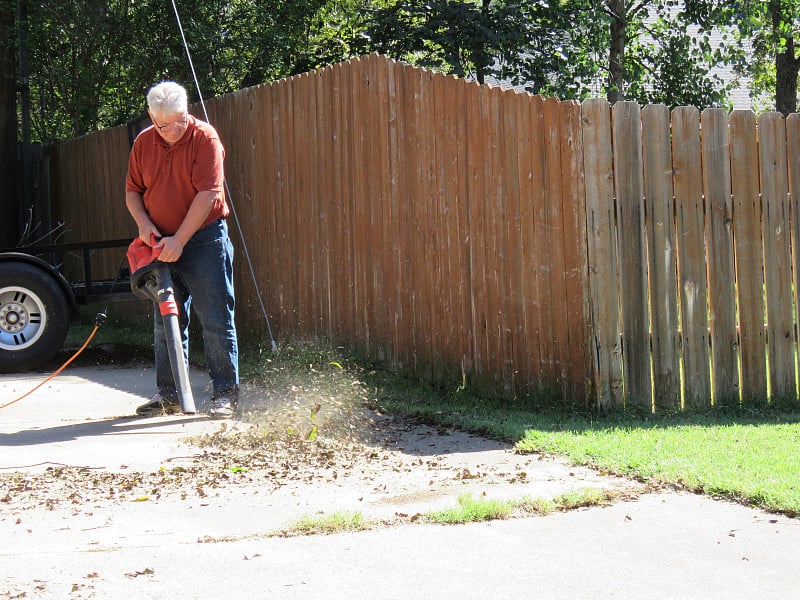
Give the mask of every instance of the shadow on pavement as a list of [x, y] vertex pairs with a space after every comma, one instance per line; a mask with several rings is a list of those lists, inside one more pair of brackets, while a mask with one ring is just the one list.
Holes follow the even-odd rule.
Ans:
[[[11, 433], [0, 433], [0, 446], [26, 446], [71, 441], [81, 438], [132, 434], [169, 435], [174, 436], [174, 432], [163, 431], [165, 427], [175, 427], [205, 419], [201, 417], [179, 417], [153, 420], [153, 419], [144, 420], [136, 417], [118, 417], [103, 420], [51, 427], [28, 429]], [[162, 431], [154, 431], [161, 428]]]

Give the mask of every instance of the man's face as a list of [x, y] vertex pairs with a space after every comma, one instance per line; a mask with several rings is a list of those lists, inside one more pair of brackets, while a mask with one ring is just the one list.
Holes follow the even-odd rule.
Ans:
[[187, 129], [188, 121], [188, 117], [187, 113], [173, 113], [167, 114], [159, 112], [149, 112], [151, 120], [160, 136], [171, 146], [179, 140]]

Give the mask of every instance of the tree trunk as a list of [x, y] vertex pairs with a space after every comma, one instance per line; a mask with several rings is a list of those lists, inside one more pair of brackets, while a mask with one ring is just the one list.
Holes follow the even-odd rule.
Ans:
[[[13, 44], [0, 43], [0, 179], [3, 183], [2, 192], [4, 199], [3, 217], [0, 221], [0, 247], [10, 247], [15, 245], [18, 237], [17, 226], [18, 221], [16, 185], [16, 154], [17, 132], [16, 89], [16, 61]], [[0, 9], [0, 41], [13, 39], [15, 20], [14, 4], [5, 1]]]
[[[800, 61], [795, 54], [795, 44], [791, 34], [786, 40], [784, 51], [775, 57], [776, 73], [776, 82], [775, 99], [776, 109], [785, 116], [797, 111], [797, 90], [798, 74], [800, 70]], [[773, 28], [775, 32], [779, 31], [780, 25], [785, 19], [781, 6], [781, 2], [773, 0], [770, 4], [770, 10]]]
[[619, 100], [624, 99], [624, 60], [627, 30], [627, 21], [625, 0], [608, 0], [607, 6], [611, 17], [610, 27], [609, 75], [608, 79], [607, 100], [612, 104]]
[[[489, 58], [486, 51], [485, 42], [474, 45], [471, 51], [471, 56], [473, 64], [475, 68], [476, 76], [476, 81], [480, 84], [484, 83], [487, 69], [489, 65]], [[489, 8], [490, 0], [482, 0], [480, 11], [480, 18], [483, 25], [486, 26], [490, 19]]]

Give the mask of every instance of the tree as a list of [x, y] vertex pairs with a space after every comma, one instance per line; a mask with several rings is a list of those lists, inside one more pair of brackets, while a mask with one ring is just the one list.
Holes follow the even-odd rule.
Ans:
[[[605, 47], [607, 60], [596, 59], [597, 74], [606, 73], [603, 89], [610, 103], [625, 99], [645, 103], [663, 103], [668, 105], [721, 106], [725, 104], [730, 86], [714, 73], [714, 68], [728, 63], [733, 46], [731, 42], [726, 42], [727, 14], [718, 10], [713, 0], [603, 0], [603, 2], [585, 2], [573, 19], [578, 22], [602, 24], [607, 30], [606, 36], [586, 26], [594, 34], [587, 38], [593, 41], [592, 46], [577, 49], [578, 56], [585, 56], [587, 52], [602, 57]], [[710, 33], [715, 27], [723, 30], [723, 44], [716, 48], [712, 47]]]
[[[738, 50], [730, 30], [729, 11], [721, 9], [717, 0], [661, 0], [637, 3], [614, 0], [616, 4], [624, 4], [628, 14], [624, 17], [626, 34], [632, 42], [622, 61], [625, 66], [625, 95], [642, 103], [664, 103], [671, 106], [690, 105], [701, 108], [725, 105], [732, 83], [726, 83], [715, 72], [715, 68], [728, 65]], [[715, 28], [720, 35], [716, 47], [712, 45], [711, 36]], [[614, 92], [616, 85], [610, 84], [609, 94]], [[612, 40], [612, 65], [614, 44]], [[617, 19], [612, 14], [612, 23]]]
[[114, 0], [68, 3], [61, 0], [19, 0], [27, 6], [31, 26], [27, 49], [30, 57], [33, 131], [35, 140], [48, 141], [76, 136], [97, 129], [128, 122], [143, 115], [145, 92], [155, 82], [169, 78], [185, 84], [193, 101], [198, 95], [192, 82], [195, 74], [204, 96], [212, 97], [349, 58], [361, 31], [354, 31], [365, 0], [175, 0], [195, 69], [191, 70], [172, 4], [163, 0]]
[[498, 76], [532, 92], [568, 98], [580, 98], [604, 93], [612, 103], [620, 99], [704, 106], [723, 105], [728, 91], [720, 78], [708, 74], [714, 67], [728, 60], [728, 48], [711, 48], [709, 29], [724, 25], [723, 15], [711, 0], [600, 0], [511, 0], [505, 1], [474, 0], [390, 1], [375, 10], [367, 31], [371, 49], [412, 63], [441, 69], [460, 76], [469, 75], [482, 82], [486, 75]]
[[79, 135], [100, 126], [104, 111], [109, 111], [114, 102], [110, 95], [118, 92], [115, 74], [119, 73], [118, 52], [126, 52], [130, 46], [128, 23], [128, 2], [121, 0], [114, 2], [61, 2], [57, 0], [21, 0], [27, 3], [28, 23], [27, 53], [30, 67], [31, 119], [33, 141], [46, 141]]
[[[173, 79], [186, 85], [193, 101], [197, 99], [193, 83], [195, 73], [204, 96], [212, 97], [375, 51], [404, 61], [484, 82], [491, 75], [533, 92], [569, 99], [605, 95], [612, 101], [630, 99], [642, 103], [691, 104], [700, 107], [725, 105], [726, 89], [719, 79], [709, 74], [714, 66], [728, 61], [732, 45], [712, 49], [708, 32], [747, 10], [748, 25], [739, 32], [743, 37], [776, 13], [758, 9], [747, 0], [175, 0], [195, 69], [191, 71], [171, 2], [160, 0], [115, 0], [76, 2], [57, 0], [17, 0], [26, 7], [32, 24], [27, 45], [30, 67], [31, 117], [34, 142], [63, 139], [142, 117], [146, 90], [158, 80]], [[771, 0], [768, 5], [782, 9], [775, 28], [783, 37], [757, 37], [763, 47], [785, 48], [780, 81], [796, 82], [797, 68], [787, 8], [800, 0]], [[773, 70], [763, 69], [762, 85]]]
[[749, 45], [751, 51], [750, 55], [741, 54], [737, 69], [742, 74], [748, 75], [753, 81], [753, 94], [768, 93], [773, 96], [776, 110], [786, 115], [797, 111], [798, 76], [800, 72], [800, 59], [798, 45], [793, 37], [800, 27], [800, 2], [796, 0], [769, 0], [765, 2], [756, 2], [749, 0], [730, 0], [726, 5], [735, 15], [739, 28], [739, 34], [742, 46]]
[[501, 55], [512, 55], [521, 43], [524, 23], [524, 1], [514, 0], [503, 2], [464, 0], [405, 0], [372, 7], [365, 34], [367, 50], [380, 52], [396, 59], [421, 66], [434, 68], [463, 77], [470, 76], [483, 83], [487, 75], [500, 75], [500, 68], [495, 59]]

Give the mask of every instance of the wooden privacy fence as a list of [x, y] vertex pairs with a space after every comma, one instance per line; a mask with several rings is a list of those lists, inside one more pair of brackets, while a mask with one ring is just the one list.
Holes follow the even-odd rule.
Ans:
[[713, 402], [760, 401], [768, 397], [797, 400], [796, 362], [796, 269], [800, 262], [795, 236], [800, 230], [800, 215], [795, 204], [800, 183], [800, 122], [795, 114], [786, 119], [774, 112], [755, 117], [750, 111], [698, 110], [681, 106], [670, 113], [664, 106], [648, 106], [641, 110], [635, 103], [618, 103], [611, 109], [603, 101], [588, 101], [583, 106], [589, 256], [594, 339], [596, 346], [596, 376], [601, 402], [620, 406], [624, 402], [656, 407], [703, 406]]
[[[659, 408], [774, 397], [796, 399], [794, 265], [800, 261], [791, 233], [799, 231], [790, 196], [800, 181], [798, 117], [695, 109], [617, 103], [612, 109], [606, 101], [566, 102], [487, 87], [371, 55], [209, 101], [209, 115], [227, 148], [226, 170], [235, 206], [265, 306], [281, 339], [318, 334], [431, 380], [455, 386], [463, 380], [501, 387], [506, 394], [544, 393], [607, 407], [628, 404]], [[129, 137], [122, 127], [57, 145], [50, 154], [55, 218], [69, 221], [74, 239], [91, 240], [136, 234], [124, 209], [123, 186]], [[238, 323], [243, 336], [264, 327], [236, 226]]]

